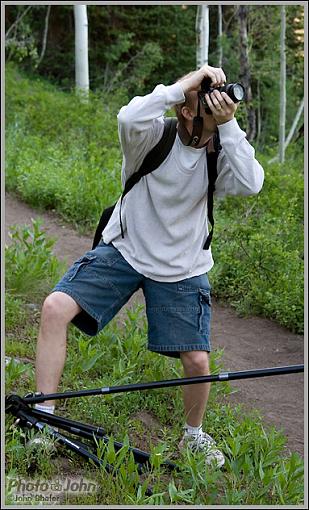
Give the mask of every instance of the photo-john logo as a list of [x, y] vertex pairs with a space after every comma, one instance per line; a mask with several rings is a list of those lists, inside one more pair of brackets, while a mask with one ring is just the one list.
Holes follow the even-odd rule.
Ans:
[[16, 501], [48, 501], [55, 502], [60, 500], [61, 496], [68, 494], [93, 494], [97, 492], [98, 488], [98, 484], [82, 477], [64, 477], [48, 480], [37, 479], [39, 480], [19, 478], [9, 478], [7, 481], [7, 493], [15, 498]]

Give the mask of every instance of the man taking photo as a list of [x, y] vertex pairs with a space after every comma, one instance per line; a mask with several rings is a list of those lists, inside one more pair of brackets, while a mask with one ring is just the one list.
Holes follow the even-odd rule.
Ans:
[[[138, 289], [142, 289], [145, 297], [148, 326], [148, 348], [157, 353], [180, 358], [186, 378], [209, 374], [211, 299], [208, 273], [214, 264], [210, 247], [204, 248], [209, 234], [207, 217], [208, 175], [206, 151], [212, 151], [215, 132], [219, 134], [221, 149], [218, 157], [215, 196], [256, 194], [263, 188], [264, 170], [255, 158], [255, 151], [240, 128], [235, 117], [237, 106], [226, 92], [216, 91], [227, 81], [222, 69], [206, 65], [168, 86], [159, 83], [149, 95], [133, 98], [118, 114], [119, 137], [123, 155], [122, 184], [138, 171], [145, 157], [161, 138], [164, 128], [164, 113], [175, 106], [178, 121], [176, 137], [170, 152], [156, 170], [141, 178], [123, 199], [119, 199], [95, 249], [91, 250], [73, 264], [43, 304], [37, 349], [36, 368], [37, 392], [56, 393], [65, 364], [67, 327], [70, 322], [89, 335], [96, 335], [107, 324]], [[219, 467], [224, 464], [224, 456], [202, 426], [209, 393], [210, 384], [186, 385], [183, 390], [184, 412], [184, 433], [179, 446], [205, 451], [205, 461]], [[204, 95], [202, 102], [198, 92], [205, 77], [215, 90]], [[54, 412], [54, 400], [35, 406], [46, 412]]]

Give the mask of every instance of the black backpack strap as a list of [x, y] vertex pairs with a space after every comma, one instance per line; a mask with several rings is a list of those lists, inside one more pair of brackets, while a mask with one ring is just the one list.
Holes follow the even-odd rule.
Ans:
[[159, 141], [145, 157], [139, 170], [129, 177], [125, 184], [124, 190], [121, 196], [121, 200], [119, 212], [122, 239], [124, 236], [121, 215], [122, 201], [126, 194], [132, 189], [134, 185], [138, 183], [142, 177], [152, 172], [162, 164], [170, 152], [174, 143], [177, 131], [177, 118], [171, 117], [166, 117], [164, 120], [164, 128], [163, 133]]
[[214, 227], [213, 206], [213, 197], [215, 189], [215, 182], [217, 178], [217, 162], [219, 154], [221, 148], [218, 131], [213, 138], [213, 145], [214, 151], [210, 152], [206, 149], [207, 164], [208, 174], [208, 181], [207, 204], [207, 215], [211, 228], [205, 243], [202, 249], [208, 250], [210, 246], [212, 240]]
[[164, 118], [164, 128], [163, 133], [159, 141], [145, 157], [139, 170], [129, 177], [125, 184], [124, 190], [122, 194], [123, 198], [142, 177], [152, 172], [160, 166], [166, 158], [170, 152], [176, 136], [177, 128], [177, 118], [172, 117]]
[[[121, 205], [123, 198], [134, 185], [145, 175], [155, 170], [165, 160], [173, 145], [177, 131], [177, 118], [164, 118], [164, 128], [162, 136], [158, 143], [155, 146], [145, 157], [141, 166], [138, 171], [129, 178], [126, 183], [121, 198]], [[96, 229], [93, 241], [92, 248], [93, 249], [97, 246], [101, 239], [103, 231], [109, 221], [117, 203], [105, 209], [104, 209]], [[120, 222], [122, 237], [123, 235], [123, 230], [121, 218], [121, 206], [120, 207]]]
[[99, 243], [101, 239], [102, 235], [102, 233], [108, 222], [115, 208], [116, 204], [116, 203], [111, 206], [103, 210], [98, 224], [95, 232], [92, 245], [92, 249], [96, 249], [95, 248]]

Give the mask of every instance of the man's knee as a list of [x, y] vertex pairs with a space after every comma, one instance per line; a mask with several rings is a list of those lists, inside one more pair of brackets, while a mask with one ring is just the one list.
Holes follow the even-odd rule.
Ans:
[[45, 299], [43, 304], [42, 311], [41, 320], [46, 323], [55, 322], [55, 321], [60, 324], [66, 324], [70, 322], [74, 316], [78, 314], [81, 309], [77, 303], [68, 295], [62, 292], [54, 292]]
[[181, 353], [181, 359], [184, 369], [187, 374], [194, 375], [205, 375], [209, 374], [209, 357], [207, 351], [193, 351]]

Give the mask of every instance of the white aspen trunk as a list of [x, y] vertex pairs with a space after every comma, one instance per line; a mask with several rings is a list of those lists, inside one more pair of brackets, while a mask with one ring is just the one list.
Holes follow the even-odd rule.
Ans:
[[248, 22], [250, 6], [241, 4], [238, 7], [237, 11], [239, 23], [240, 53], [239, 51], [240, 61], [240, 79], [245, 89], [246, 93], [245, 105], [247, 114], [247, 136], [249, 143], [255, 139], [256, 131], [256, 114], [255, 109], [252, 103], [251, 73], [250, 64], [248, 29]]
[[220, 5], [218, 5], [218, 66], [221, 67], [222, 67], [223, 54], [222, 41], [222, 6]]
[[78, 93], [81, 93], [84, 98], [88, 98], [89, 84], [89, 77], [88, 54], [88, 30], [87, 7], [86, 5], [74, 5], [75, 34], [75, 73], [76, 89]]
[[196, 63], [197, 69], [208, 63], [209, 39], [209, 9], [207, 5], [200, 5], [197, 7], [196, 26]]
[[281, 21], [280, 44], [280, 56], [281, 60], [280, 67], [280, 107], [279, 130], [279, 162], [283, 163], [285, 159], [285, 131], [286, 109], [286, 50], [285, 46], [286, 30], [286, 17], [285, 6], [281, 6]]
[[202, 59], [201, 56], [201, 32], [200, 34], [201, 26], [201, 6], [199, 5], [197, 6], [196, 21], [195, 25], [196, 37], [196, 67], [198, 70], [201, 66], [200, 65]]
[[261, 104], [260, 85], [260, 80], [258, 80], [257, 83], [257, 127], [257, 132], [256, 143], [258, 144], [260, 139], [262, 127], [261, 108]]

